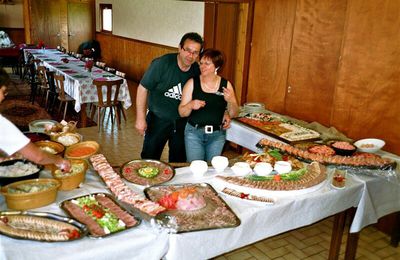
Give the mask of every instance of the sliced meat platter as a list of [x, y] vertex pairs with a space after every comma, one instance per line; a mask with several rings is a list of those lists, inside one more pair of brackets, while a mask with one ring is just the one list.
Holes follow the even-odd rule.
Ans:
[[0, 213], [0, 234], [19, 239], [33, 240], [49, 242], [62, 242], [75, 240], [84, 237], [88, 233], [86, 226], [72, 219], [49, 213], [23, 211], [5, 211]]
[[95, 193], [67, 200], [61, 203], [60, 207], [69, 215], [80, 222], [85, 224], [88, 228], [91, 237], [102, 237], [134, 227], [138, 225], [140, 221], [126, 211], [109, 195], [105, 193]]

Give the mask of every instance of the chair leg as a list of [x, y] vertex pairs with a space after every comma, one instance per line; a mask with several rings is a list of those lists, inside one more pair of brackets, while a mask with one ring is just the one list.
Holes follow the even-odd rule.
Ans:
[[65, 118], [68, 106], [68, 102], [65, 102], [64, 114], [63, 115], [63, 120], [65, 120]]
[[120, 128], [121, 122], [121, 116], [119, 112], [117, 111], [119, 110], [118, 107], [119, 106], [115, 107], [114, 106], [116, 118], [117, 124], [117, 128], [120, 129], [122, 128]]
[[121, 113], [126, 123], [126, 115], [124, 111], [124, 109], [121, 102], [119, 102], [118, 105], [118, 109]]
[[100, 117], [101, 107], [97, 107], [97, 119], [98, 123], [97, 121], [98, 125], [98, 132], [100, 132], [100, 126], [101, 122], [100, 119], [101, 115]]

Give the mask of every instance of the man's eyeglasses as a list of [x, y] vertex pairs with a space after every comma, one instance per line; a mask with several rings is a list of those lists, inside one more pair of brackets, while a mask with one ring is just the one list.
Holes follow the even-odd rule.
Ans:
[[182, 47], [182, 50], [186, 51], [185, 52], [194, 56], [197, 56], [201, 53], [198, 51], [194, 51], [187, 48]]

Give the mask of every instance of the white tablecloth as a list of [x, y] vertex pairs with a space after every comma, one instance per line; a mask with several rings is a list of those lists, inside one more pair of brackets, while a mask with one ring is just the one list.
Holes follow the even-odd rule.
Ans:
[[[81, 109], [81, 103], [92, 103], [98, 101], [97, 88], [92, 84], [93, 79], [104, 80], [103, 81], [120, 79], [122, 78], [96, 67], [93, 67], [91, 72], [86, 71], [84, 67], [84, 62], [80, 60], [62, 53], [54, 49], [39, 50], [37, 49], [24, 49], [25, 59], [28, 52], [32, 54], [34, 57], [42, 60], [44, 66], [51, 71], [54, 71], [58, 74], [64, 75], [65, 79], [64, 84], [65, 92], [75, 100], [75, 109], [78, 113]], [[118, 100], [123, 102], [123, 106], [125, 109], [129, 108], [132, 104], [128, 86], [126, 79], [123, 79], [123, 82], [120, 88], [119, 93]], [[66, 57], [69, 61], [68, 63], [64, 63], [60, 60]], [[106, 88], [104, 87], [104, 93]]]
[[[32, 260], [36, 259], [40, 260], [49, 259], [72, 259], [76, 260], [97, 259], [143, 259], [156, 260], [161, 259], [168, 249], [168, 234], [153, 228], [147, 223], [143, 221], [140, 225], [125, 231], [100, 239], [96, 239], [87, 237], [79, 240], [69, 242], [51, 243], [22, 240], [13, 239], [0, 234], [0, 259], [27, 259]], [[70, 191], [59, 191], [56, 203], [40, 208], [34, 209], [31, 211], [44, 212], [49, 212], [61, 215], [65, 215], [62, 210], [58, 207], [59, 203], [66, 199], [91, 193], [98, 192], [107, 192], [102, 182], [99, 178], [96, 173], [89, 171], [86, 176], [85, 184], [81, 188]], [[0, 195], [0, 210], [6, 210], [4, 197]], [[50, 176], [49, 172], [41, 172], [41, 178]]]

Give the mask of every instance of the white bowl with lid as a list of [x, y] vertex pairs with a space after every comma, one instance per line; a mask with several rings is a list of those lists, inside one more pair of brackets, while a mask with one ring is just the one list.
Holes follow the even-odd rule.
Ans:
[[227, 157], [223, 156], [214, 156], [211, 161], [212, 166], [214, 167], [217, 172], [223, 172], [228, 165], [229, 165], [229, 161]]
[[244, 176], [248, 174], [252, 171], [249, 163], [245, 162], [236, 162], [231, 168], [235, 175], [240, 176]]
[[279, 174], [283, 174], [288, 173], [292, 170], [292, 167], [290, 163], [286, 161], [276, 161], [274, 166], [274, 170]]
[[259, 176], [267, 176], [271, 174], [273, 170], [273, 168], [271, 164], [266, 162], [258, 162], [254, 167], [254, 172]]
[[208, 165], [206, 161], [200, 160], [193, 160], [190, 165], [190, 169], [192, 172], [195, 178], [199, 178], [203, 177], [205, 173], [206, 173], [208, 169]]

